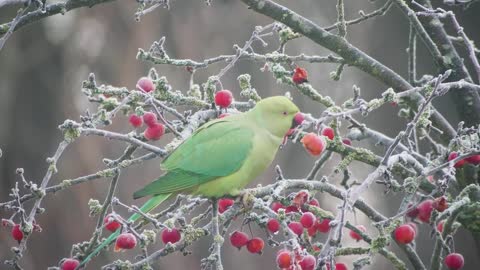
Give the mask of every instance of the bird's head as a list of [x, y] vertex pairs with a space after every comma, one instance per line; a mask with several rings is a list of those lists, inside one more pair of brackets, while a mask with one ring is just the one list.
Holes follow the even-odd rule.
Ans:
[[284, 137], [287, 132], [292, 128], [299, 124], [295, 122], [295, 116], [299, 111], [298, 107], [289, 99], [283, 96], [276, 96], [272, 97], [266, 98], [258, 102], [251, 112], [255, 115], [256, 120], [272, 134], [280, 138]]

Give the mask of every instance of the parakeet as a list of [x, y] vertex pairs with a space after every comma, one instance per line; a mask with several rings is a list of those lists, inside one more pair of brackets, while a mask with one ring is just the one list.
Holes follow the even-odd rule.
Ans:
[[[166, 173], [132, 195], [136, 199], [148, 196], [154, 196], [141, 207], [142, 212], [149, 212], [174, 194], [182, 193], [202, 196], [210, 198], [218, 198], [227, 195], [236, 196], [245, 186], [262, 172], [270, 165], [286, 134], [291, 128], [296, 126], [294, 118], [299, 111], [298, 107], [286, 97], [276, 96], [263, 99], [258, 102], [254, 108], [246, 112], [211, 121], [198, 128], [193, 134], [182, 143], [161, 163], [161, 167]], [[82, 265], [88, 261], [104, 247], [113, 241], [120, 234], [120, 229], [106, 240], [82, 262]], [[141, 216], [135, 213], [129, 220], [134, 222]]]

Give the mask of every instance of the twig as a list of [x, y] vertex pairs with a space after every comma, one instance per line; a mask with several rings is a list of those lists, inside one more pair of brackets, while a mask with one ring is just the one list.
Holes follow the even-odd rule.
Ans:
[[339, 37], [340, 36], [344, 38], [345, 38], [347, 33], [346, 29], [345, 14], [344, 8], [345, 8], [343, 0], [337, 0], [337, 6], [336, 4], [337, 12], [337, 17], [338, 25], [337, 25]]
[[219, 79], [230, 69], [233, 67], [236, 62], [251, 46], [254, 41], [259, 39], [259, 34], [268, 29], [272, 28], [275, 24], [270, 24], [265, 26], [257, 28], [252, 34], [249, 40], [245, 43], [244, 47], [238, 50], [236, 55], [220, 72], [215, 76]]
[[84, 254], [90, 254], [97, 244], [97, 241], [101, 234], [105, 216], [108, 208], [110, 207], [118, 182], [118, 181], [120, 174], [120, 170], [115, 170], [115, 174], [112, 178], [108, 192], [106, 196], [98, 217], [96, 228], [94, 231], [92, 238], [90, 239], [88, 247], [85, 250]]
[[0, 25], [0, 35], [3, 35], [9, 31], [7, 30], [11, 28], [15, 31], [19, 29], [24, 26], [42, 19], [47, 17], [61, 13], [63, 14], [73, 9], [84, 7], [91, 7], [100, 4], [110, 2], [116, 0], [87, 0], [83, 1], [71, 0], [66, 0], [68, 1], [46, 5], [45, 10], [39, 9], [26, 14], [20, 17], [16, 25], [12, 27], [12, 22], [6, 23]]
[[218, 206], [217, 200], [213, 199], [215, 200], [212, 200], [212, 224], [213, 246], [213, 251], [211, 256], [213, 256], [215, 268], [217, 270], [223, 270], [223, 267], [221, 255], [221, 247], [224, 241], [223, 237], [220, 235], [219, 228]]
[[[372, 18], [376, 16], [381, 16], [385, 15], [392, 5], [392, 0], [387, 0], [385, 4], [380, 8], [371, 12], [366, 14], [361, 10], [359, 11], [360, 17], [357, 18], [352, 20], [346, 21], [345, 20], [345, 25], [350, 25], [357, 24], [366, 20]], [[330, 26], [323, 28], [327, 31], [330, 31], [336, 28], [337, 28], [340, 23], [341, 22], [336, 22], [336, 23]]]
[[480, 65], [475, 53], [475, 48], [473, 43], [468, 37], [458, 22], [455, 15], [452, 11], [447, 11], [446, 14], [451, 20], [454, 28], [457, 33], [457, 34], [461, 36], [469, 55], [469, 57], [474, 67], [477, 77], [477, 82], [479, 82], [480, 84]]
[[[13, 21], [10, 24], [8, 28], [8, 30], [0, 39], [0, 52], [4, 46], [6, 42], [13, 33], [14, 30], [23, 15], [30, 6], [30, 3], [27, 7], [21, 8], [17, 11], [17, 14]], [[1, 4], [0, 6], [1, 8]]]
[[322, 167], [326, 161], [328, 161], [331, 156], [332, 152], [333, 151], [328, 150], [323, 152], [318, 160], [317, 160], [309, 173], [306, 178], [308, 180], [314, 180], [318, 172]]
[[408, 61], [408, 72], [409, 76], [408, 76], [410, 84], [414, 85], [416, 81], [416, 35], [414, 26], [410, 22], [409, 39], [409, 45], [407, 51], [409, 56]]
[[123, 141], [136, 145], [141, 148], [145, 149], [161, 156], [165, 156], [168, 153], [164, 150], [155, 146], [145, 143], [137, 139], [132, 136], [122, 134], [114, 132], [103, 130], [92, 128], [80, 128], [80, 130], [81, 134], [86, 136], [93, 135], [102, 136], [107, 138], [112, 139]]
[[[333, 55], [323, 56], [299, 54], [294, 56], [278, 53], [259, 54], [254, 52], [244, 51], [241, 55], [238, 60], [250, 60], [258, 62], [288, 63], [293, 62], [323, 63], [341, 63], [345, 61], [341, 58]], [[181, 67], [190, 67], [197, 69], [206, 68], [215, 63], [226, 62], [230, 63], [234, 58], [239, 56], [237, 54], [233, 55], [222, 55], [200, 61], [196, 61], [189, 59], [177, 59], [156, 57], [150, 53], [140, 49], [137, 55], [138, 59], [151, 62], [155, 64], [166, 64]]]
[[[47, 162], [49, 166], [45, 175], [42, 180], [39, 190], [42, 194], [41, 196], [37, 197], [31, 210], [25, 222], [30, 226], [34, 226], [32, 224], [39, 209], [43, 198], [45, 197], [44, 191], [48, 185], [49, 182], [53, 174], [57, 172], [56, 164], [58, 160], [64, 151], [71, 142], [64, 139], [59, 145], [53, 157], [48, 158]], [[19, 268], [18, 264], [18, 260], [23, 256], [23, 252], [25, 251], [29, 235], [27, 234], [21, 241], [15, 255], [14, 259], [8, 262], [10, 264], [17, 268]]]

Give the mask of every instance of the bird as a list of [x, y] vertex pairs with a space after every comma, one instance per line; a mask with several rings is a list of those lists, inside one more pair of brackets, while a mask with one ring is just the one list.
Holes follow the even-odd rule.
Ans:
[[[273, 96], [261, 100], [249, 111], [210, 121], [198, 128], [191, 136], [186, 139], [162, 161], [160, 168], [166, 173], [132, 194], [134, 199], [152, 196], [140, 209], [143, 213], [148, 213], [170, 197], [180, 193], [216, 199], [226, 196], [238, 196], [245, 187], [271, 164], [288, 131], [300, 124], [295, 122], [295, 116], [300, 113], [299, 108], [288, 98], [284, 96]], [[82, 261], [81, 266], [86, 263], [106, 246], [115, 240], [120, 233], [120, 229], [113, 233]], [[142, 216], [138, 213], [134, 213], [127, 221], [134, 222]]]

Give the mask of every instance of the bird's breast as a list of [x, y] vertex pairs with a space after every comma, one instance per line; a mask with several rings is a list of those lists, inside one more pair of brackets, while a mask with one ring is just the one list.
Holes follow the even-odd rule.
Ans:
[[[230, 175], [219, 178], [200, 185], [194, 193], [195, 194], [210, 197], [221, 197], [227, 195], [235, 196], [241, 190], [265, 170], [272, 162], [279, 147], [282, 139], [268, 134], [261, 133], [255, 135], [250, 154], [248, 156], [239, 170]], [[235, 155], [235, 152], [230, 154]]]

